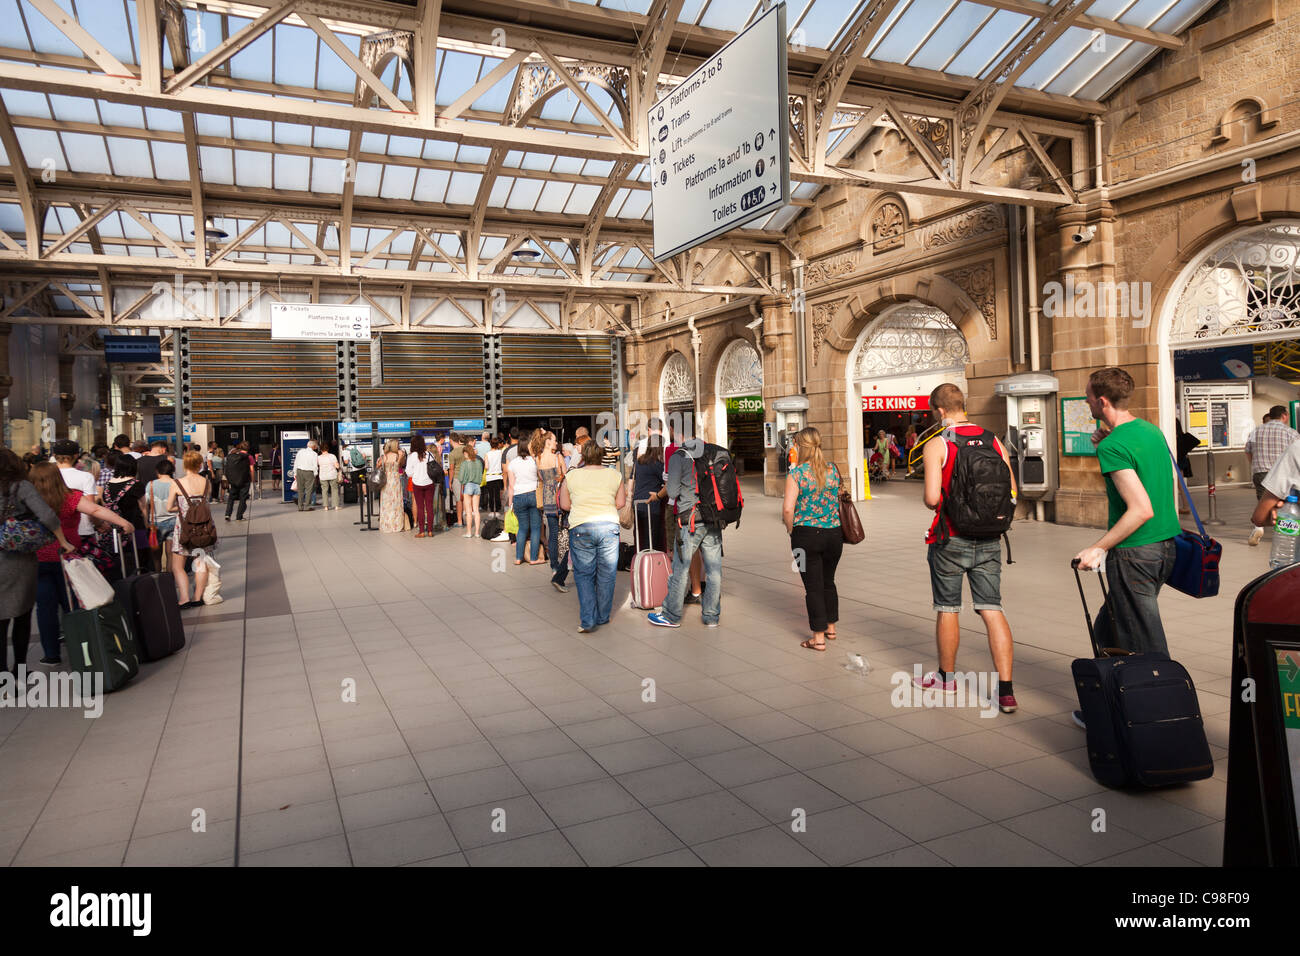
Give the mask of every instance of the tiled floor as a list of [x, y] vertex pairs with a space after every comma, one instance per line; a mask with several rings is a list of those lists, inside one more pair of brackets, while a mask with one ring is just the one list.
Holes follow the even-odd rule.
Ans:
[[[357, 530], [353, 511], [304, 513], [263, 499], [247, 523], [221, 526], [226, 603], [187, 614], [188, 646], [106, 700], [103, 717], [87, 721], [79, 711], [0, 709], [0, 862], [39, 865], [981, 865], [1217, 865], [1222, 841], [1232, 598], [1265, 565], [1267, 550], [1245, 547], [1250, 492], [1223, 492], [1224, 595], [1201, 603], [1168, 591], [1161, 599], [1172, 650], [1196, 680], [1217, 765], [1214, 779], [1166, 791], [1130, 794], [1105, 791], [1088, 772], [1082, 736], [1068, 718], [1075, 703], [1068, 663], [1088, 647], [1068, 559], [1097, 536], [1092, 530], [1020, 522], [1013, 532], [1016, 563], [1003, 569], [1004, 600], [1016, 639], [1017, 715], [982, 718], [978, 709], [895, 709], [890, 675], [933, 666], [932, 624], [918, 483], [884, 484], [861, 509], [869, 540], [847, 551], [840, 567], [841, 635], [828, 654], [803, 651], [804, 601], [779, 522], [779, 501], [752, 493], [740, 529], [727, 531], [722, 628], [706, 631], [692, 607], [681, 630], [655, 629], [628, 605], [627, 576], [621, 574], [612, 623], [591, 636], [577, 634], [576, 595], [553, 592], [544, 567], [516, 567], [498, 545], [447, 534], [430, 541]], [[966, 611], [959, 668], [988, 672], [991, 665], [979, 620]], [[865, 678], [844, 669], [846, 652], [864, 653], [874, 668]], [[1098, 808], [1105, 810], [1105, 832], [1093, 831]]]

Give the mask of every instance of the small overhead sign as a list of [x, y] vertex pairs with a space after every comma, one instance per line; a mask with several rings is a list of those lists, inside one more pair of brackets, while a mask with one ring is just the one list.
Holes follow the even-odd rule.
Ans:
[[784, 3], [775, 6], [713, 55], [649, 111], [648, 122], [655, 261], [661, 261], [784, 206], [790, 201], [786, 34], [786, 8]]
[[344, 340], [367, 341], [371, 336], [371, 310], [369, 305], [331, 305], [311, 303], [271, 303], [270, 308], [272, 339], [317, 341], [322, 340]]
[[157, 363], [161, 362], [161, 341], [159, 335], [104, 335], [103, 340], [106, 363], [140, 364]]

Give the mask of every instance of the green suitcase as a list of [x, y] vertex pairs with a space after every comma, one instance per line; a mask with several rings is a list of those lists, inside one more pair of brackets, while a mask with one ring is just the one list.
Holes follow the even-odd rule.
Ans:
[[[71, 669], [91, 677], [97, 673], [103, 675], [103, 691], [107, 693], [118, 690], [139, 672], [141, 655], [137, 641], [126, 614], [116, 601], [95, 608], [65, 612], [62, 618], [62, 627]], [[71, 607], [78, 603], [74, 591], [65, 577]]]

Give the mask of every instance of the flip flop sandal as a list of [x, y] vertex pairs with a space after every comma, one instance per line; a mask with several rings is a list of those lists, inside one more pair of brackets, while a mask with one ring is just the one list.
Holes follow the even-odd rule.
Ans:
[[811, 638], [801, 642], [800, 646], [804, 648], [820, 652], [825, 652], [826, 649], [825, 644], [820, 645], [814, 644]]

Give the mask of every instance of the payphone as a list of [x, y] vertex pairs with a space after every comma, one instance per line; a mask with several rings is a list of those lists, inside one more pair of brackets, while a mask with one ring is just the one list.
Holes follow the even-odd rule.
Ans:
[[785, 474], [788, 469], [788, 460], [794, 434], [806, 427], [809, 402], [806, 396], [798, 395], [775, 399], [772, 404], [776, 417], [775, 427], [777, 446], [781, 453], [778, 457], [778, 474]]
[[1060, 384], [1055, 377], [1042, 372], [1026, 372], [1003, 379], [995, 384], [995, 393], [1007, 399], [1007, 429], [1005, 441], [1019, 492], [1027, 497], [1048, 500], [1052, 498], [1057, 485], [1057, 430], [1055, 403]]

